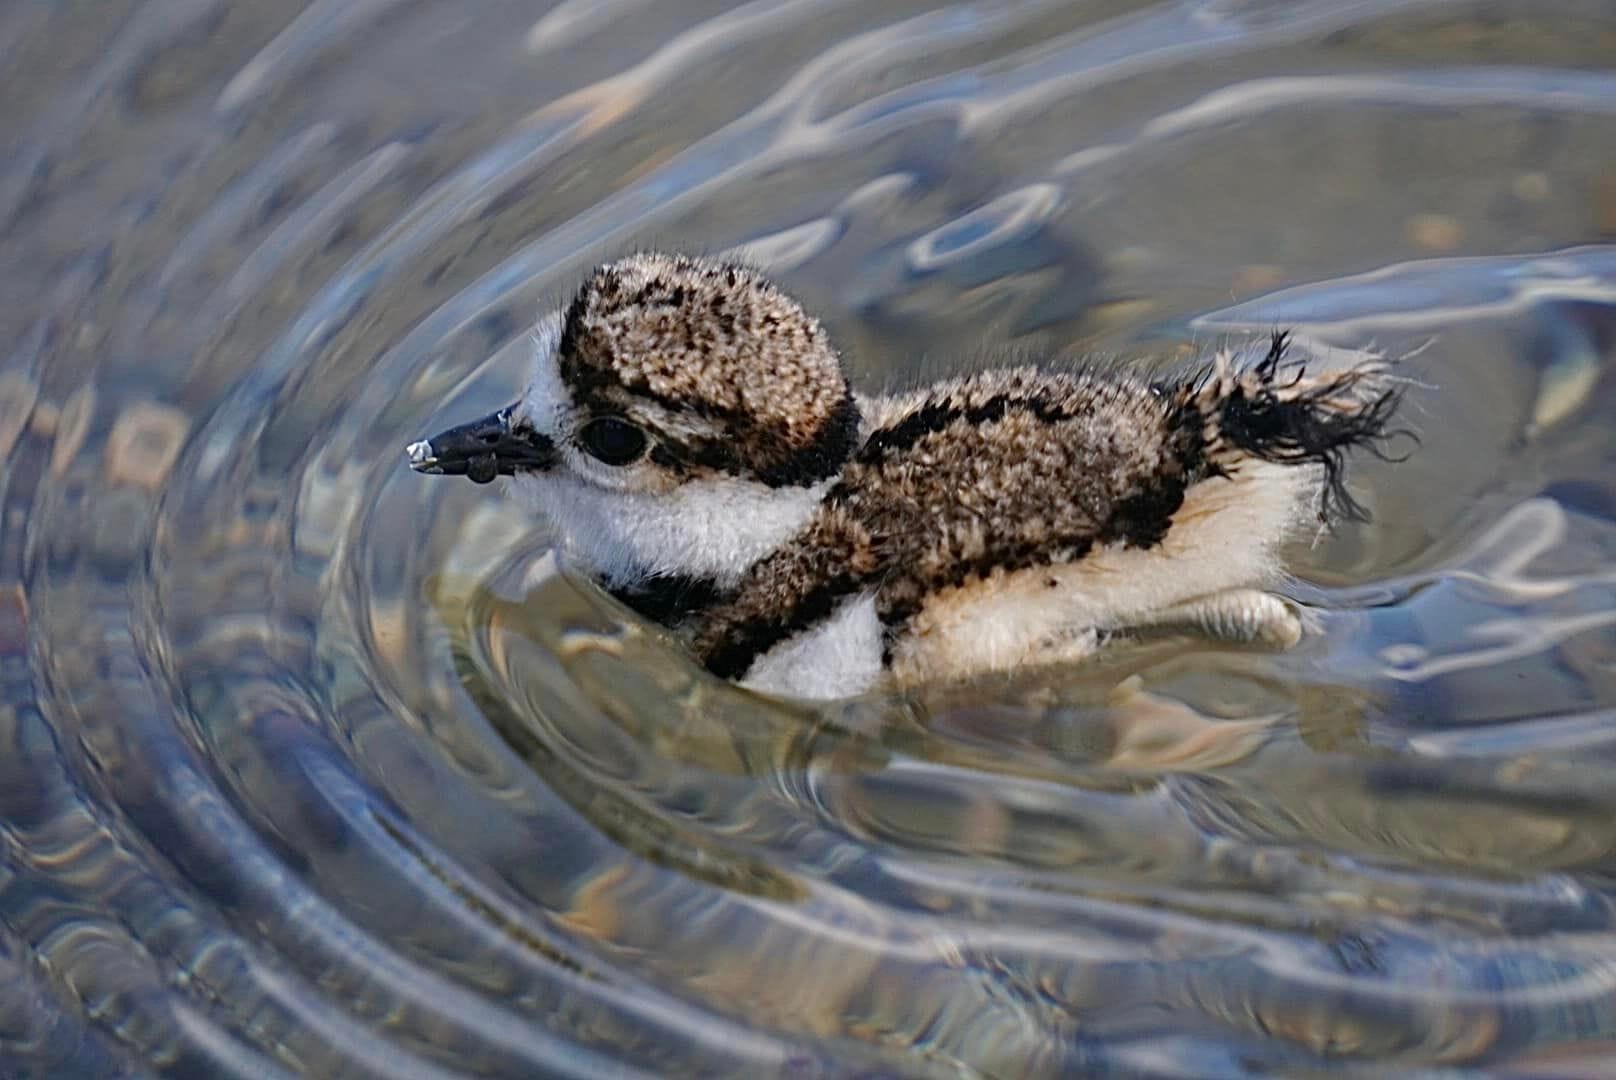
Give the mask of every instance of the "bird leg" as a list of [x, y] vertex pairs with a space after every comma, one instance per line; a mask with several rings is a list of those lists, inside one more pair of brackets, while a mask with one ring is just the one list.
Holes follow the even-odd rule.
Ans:
[[1295, 646], [1302, 637], [1302, 620], [1294, 608], [1280, 597], [1256, 589], [1235, 589], [1190, 600], [1157, 611], [1132, 624], [1128, 629], [1135, 632], [1145, 630], [1161, 633], [1188, 633], [1219, 642], [1241, 644], [1257, 644], [1285, 649]]

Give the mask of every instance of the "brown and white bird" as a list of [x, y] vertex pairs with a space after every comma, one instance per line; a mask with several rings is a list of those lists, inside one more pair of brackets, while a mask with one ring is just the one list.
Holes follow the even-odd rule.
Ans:
[[796, 301], [749, 267], [646, 252], [597, 268], [565, 310], [534, 328], [531, 373], [519, 399], [503, 410], [408, 447], [416, 471], [486, 481], [508, 475], [512, 491], [549, 521], [561, 553], [635, 610], [675, 631], [710, 671], [764, 691], [815, 698], [1084, 657], [1110, 636], [1147, 627], [1177, 627], [1223, 638], [1291, 645], [1301, 634], [1296, 612], [1263, 588], [1282, 578], [1278, 546], [1306, 522], [1358, 509], [1343, 486], [1344, 455], [1359, 447], [1377, 451], [1400, 396], [1377, 358], [1315, 370], [1290, 355], [1284, 334], [1245, 357], [1226, 352], [1178, 377], [1156, 382], [1112, 370], [1047, 372], [1028, 367], [986, 371], [894, 397], [855, 395], [826, 332]]

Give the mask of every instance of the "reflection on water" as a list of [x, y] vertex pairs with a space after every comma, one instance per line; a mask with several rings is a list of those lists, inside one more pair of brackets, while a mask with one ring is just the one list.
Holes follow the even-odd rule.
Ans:
[[[1593, 0], [906, 3], [561, 1], [558, 5], [150, 0], [93, 6], [15, 3], [0, 11], [0, 331], [0, 1061], [7, 1076], [1231, 1076], [1389, 1066], [1551, 1077], [1606, 1075], [1616, 1047], [1616, 444], [1608, 418], [1616, 401], [1616, 12]], [[1407, 353], [1418, 455], [1356, 474], [1377, 522], [1297, 546], [1293, 589], [1315, 630], [1289, 654], [1142, 641], [1081, 669], [811, 708], [771, 702], [711, 681], [658, 634], [555, 566], [533, 526], [487, 490], [412, 477], [400, 450], [411, 436], [510, 398], [526, 324], [595, 262], [635, 245], [747, 252], [825, 316], [866, 388], [931, 377], [993, 351], [1169, 356], [1283, 324], [1328, 344]]]

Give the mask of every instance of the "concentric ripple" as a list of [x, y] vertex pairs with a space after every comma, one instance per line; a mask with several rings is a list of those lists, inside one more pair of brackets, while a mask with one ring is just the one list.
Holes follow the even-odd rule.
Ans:
[[[1596, 1076], [1616, 1054], [1616, 382], [1616, 10], [1591, 0], [858, 3], [847, 0], [433, 4], [420, 0], [150, 1], [80, 5], [16, 2], [0, 10], [0, 330], [0, 1073], [8, 1077], [1239, 1076], [1275, 1074]], [[915, 382], [996, 351], [1167, 357], [1285, 325], [1327, 347], [1380, 347], [1401, 360], [1419, 447], [1404, 464], [1367, 463], [1354, 480], [1377, 519], [1297, 547], [1293, 588], [1313, 631], [1285, 655], [1141, 641], [1081, 670], [813, 708], [765, 700], [716, 682], [548, 555], [542, 531], [490, 491], [409, 474], [400, 449], [424, 431], [510, 400], [529, 324], [597, 261], [635, 245], [738, 252], [770, 268], [830, 323], [862, 387]]]

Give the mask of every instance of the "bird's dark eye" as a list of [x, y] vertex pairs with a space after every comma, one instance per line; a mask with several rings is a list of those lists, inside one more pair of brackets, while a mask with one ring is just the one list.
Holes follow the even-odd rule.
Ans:
[[608, 465], [623, 466], [632, 463], [645, 453], [648, 441], [644, 431], [628, 421], [617, 417], [604, 417], [592, 420], [583, 426], [578, 435], [580, 443], [589, 454]]

